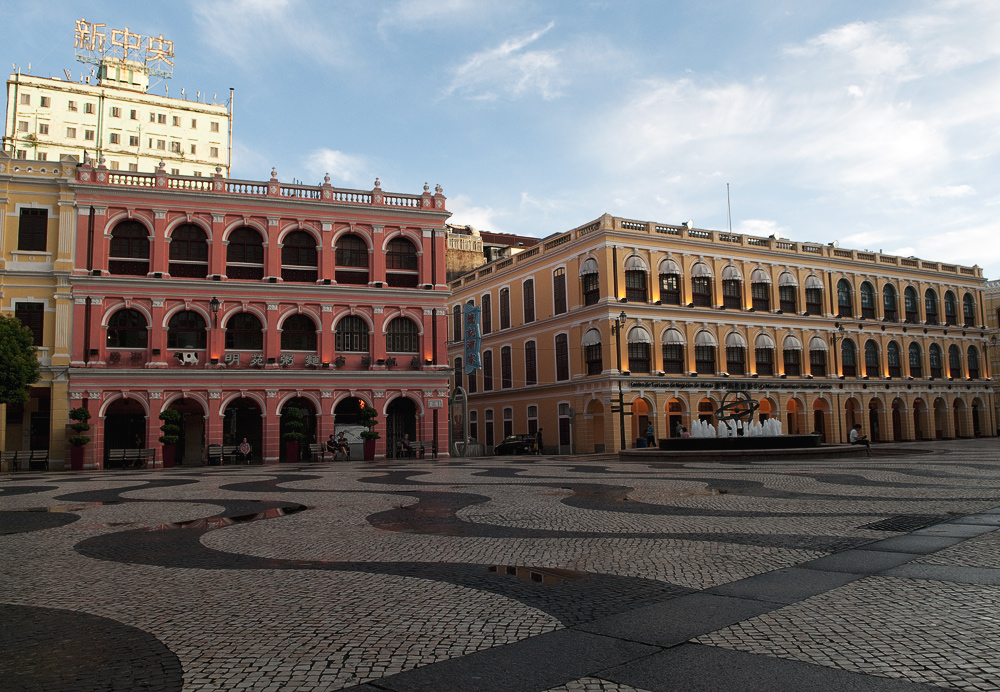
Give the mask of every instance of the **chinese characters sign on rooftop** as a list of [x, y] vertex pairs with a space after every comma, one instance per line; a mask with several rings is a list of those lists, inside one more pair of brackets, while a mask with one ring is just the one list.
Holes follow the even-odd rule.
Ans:
[[123, 29], [111, 29], [109, 37], [105, 32], [105, 23], [90, 23], [80, 18], [76, 23], [74, 45], [78, 61], [101, 65], [107, 59], [141, 65], [149, 74], [168, 78], [172, 75], [174, 51], [173, 41], [167, 40], [161, 35], [154, 37], [133, 33], [127, 26]]

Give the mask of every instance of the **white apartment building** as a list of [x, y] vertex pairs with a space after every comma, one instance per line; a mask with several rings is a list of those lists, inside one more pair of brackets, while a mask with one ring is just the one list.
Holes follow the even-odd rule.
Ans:
[[108, 169], [149, 173], [156, 171], [162, 160], [168, 174], [190, 176], [212, 176], [220, 166], [222, 175], [228, 177], [230, 164], [231, 116], [230, 106], [148, 94], [149, 74], [141, 63], [108, 59], [99, 64], [94, 85], [69, 81], [54, 77], [38, 77], [15, 73], [7, 80], [7, 106], [2, 148], [16, 159], [59, 161], [61, 156], [70, 155], [82, 161], [86, 155], [98, 162], [102, 156]]

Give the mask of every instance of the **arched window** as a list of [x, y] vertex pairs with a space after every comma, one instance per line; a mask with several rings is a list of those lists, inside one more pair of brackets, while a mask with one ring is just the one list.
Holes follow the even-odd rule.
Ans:
[[581, 264], [580, 274], [584, 304], [589, 305], [597, 304], [600, 299], [600, 289], [599, 270], [598, 265], [595, 259], [589, 258]]
[[418, 325], [412, 320], [406, 317], [395, 317], [388, 325], [386, 331], [386, 351], [390, 353], [417, 353], [419, 349], [419, 334]]
[[197, 311], [181, 311], [172, 316], [168, 324], [167, 347], [173, 349], [183, 349], [200, 350], [206, 348], [207, 339], [205, 319]]
[[537, 352], [536, 343], [533, 339], [524, 344], [525, 385], [537, 385]]
[[944, 298], [945, 325], [957, 325], [957, 300], [955, 294], [950, 290], [945, 292]]
[[603, 360], [602, 339], [600, 330], [591, 328], [584, 336], [581, 344], [584, 350], [585, 361], [587, 370], [587, 375], [598, 375], [602, 373], [603, 369]]
[[510, 306], [510, 292], [509, 288], [505, 287], [500, 289], [500, 299], [499, 303], [500, 315], [500, 329], [507, 329], [511, 327]]
[[887, 348], [887, 353], [888, 371], [889, 377], [897, 378], [902, 376], [901, 355], [899, 345], [893, 341], [888, 343]]
[[877, 378], [881, 376], [879, 350], [877, 343], [872, 338], [866, 341], [864, 348], [865, 376], [869, 378]]
[[759, 334], [755, 340], [755, 361], [757, 374], [763, 376], [774, 376], [774, 362], [775, 344], [772, 338], [765, 334]]
[[916, 342], [911, 342], [908, 348], [909, 362], [909, 373], [910, 377], [922, 377], [922, 355], [920, 347]]
[[928, 356], [930, 372], [930, 377], [935, 379], [943, 377], [942, 351], [938, 344], [931, 344], [928, 349]]
[[110, 318], [108, 323], [106, 344], [108, 348], [125, 349], [146, 349], [148, 342], [148, 329], [146, 320], [142, 313], [134, 309], [122, 309], [114, 313]]
[[464, 363], [462, 357], [456, 357], [455, 362], [454, 371], [455, 389], [464, 388]]
[[416, 249], [411, 241], [402, 237], [396, 237], [389, 241], [386, 247], [386, 280], [389, 286], [398, 287], [415, 288], [418, 283], [418, 257]]
[[553, 299], [554, 315], [563, 314], [568, 311], [567, 286], [566, 281], [565, 268], [560, 267], [553, 271]]
[[169, 247], [169, 272], [172, 277], [205, 278], [208, 272], [208, 252], [207, 235], [201, 227], [194, 224], [182, 224], [171, 233]]
[[638, 302], [643, 303], [648, 302], [647, 281], [647, 268], [644, 262], [640, 257], [633, 255], [628, 258], [625, 263], [625, 277], [626, 299], [630, 302]]
[[800, 376], [802, 373], [801, 367], [802, 343], [797, 337], [790, 335], [783, 340], [783, 366], [784, 374], [788, 376]]
[[779, 276], [778, 286], [779, 294], [779, 309], [784, 313], [793, 314], [797, 312], [797, 304], [798, 286], [795, 278], [791, 273], [786, 271]]
[[726, 350], [726, 371], [733, 375], [746, 375], [746, 343], [743, 337], [739, 333], [731, 332], [727, 336], [725, 342]]
[[883, 300], [884, 320], [892, 322], [898, 322], [897, 294], [893, 285], [888, 283], [883, 286]]
[[938, 300], [937, 295], [933, 289], [927, 289], [925, 293], [925, 303], [926, 323], [929, 325], [934, 325], [939, 323], [938, 314]]
[[301, 230], [289, 232], [284, 238], [281, 251], [282, 265], [281, 275], [284, 282], [315, 283], [318, 279], [318, 269], [316, 239], [308, 232]]
[[867, 319], [874, 319], [876, 316], [876, 309], [875, 292], [874, 288], [870, 282], [866, 281], [861, 284], [861, 302], [862, 318]]
[[261, 280], [264, 275], [264, 250], [262, 237], [256, 229], [247, 226], [243, 226], [233, 230], [228, 236], [226, 250], [226, 274], [228, 279], [245, 280]]
[[369, 328], [364, 319], [356, 315], [349, 315], [342, 318], [337, 324], [335, 338], [335, 348], [337, 352], [369, 353]]
[[492, 300], [490, 292], [482, 295], [481, 300], [481, 311], [480, 315], [481, 323], [481, 333], [484, 335], [492, 332]]
[[712, 286], [712, 282], [713, 276], [708, 266], [705, 263], [699, 262], [693, 265], [691, 272], [692, 278], [692, 301], [694, 306], [699, 307], [713, 307]]
[[527, 324], [535, 321], [535, 310], [534, 287], [534, 283], [533, 279], [527, 279], [522, 284], [523, 314], [523, 323]]
[[851, 285], [845, 278], [838, 281], [837, 288], [838, 312], [840, 317], [853, 317], [853, 300], [852, 296], [853, 292]]
[[973, 346], [969, 346], [967, 355], [968, 371], [968, 377], [971, 379], [977, 379], [980, 377], [979, 360], [978, 350]]
[[948, 351], [949, 369], [949, 377], [955, 379], [959, 379], [962, 377], [961, 356], [960, 349], [955, 345], [950, 346]]
[[369, 248], [365, 241], [357, 234], [347, 233], [337, 240], [335, 256], [336, 268], [336, 280], [338, 284], [357, 285], [367, 285], [369, 281]]
[[681, 277], [681, 272], [677, 263], [670, 259], [665, 259], [660, 264], [659, 269], [660, 291], [660, 303], [668, 305], [681, 305], [681, 291], [680, 287]]
[[484, 350], [482, 354], [482, 367], [483, 386], [484, 392], [493, 390], [493, 350]]
[[810, 374], [816, 377], [826, 376], [827, 372], [827, 354], [828, 350], [826, 342], [821, 337], [813, 337], [810, 341]]
[[816, 275], [810, 275], [805, 282], [805, 299], [806, 303], [805, 308], [806, 313], [810, 315], [824, 315], [823, 302], [823, 285], [821, 280]]
[[641, 328], [634, 328], [629, 331], [627, 339], [628, 345], [628, 368], [631, 373], [647, 373], [651, 372], [651, 340], [648, 332]]
[[762, 269], [755, 269], [751, 275], [751, 290], [752, 306], [755, 311], [770, 311], [771, 280], [769, 274]]
[[717, 343], [713, 335], [709, 331], [702, 330], [695, 336], [695, 356], [696, 372], [699, 374], [716, 374], [716, 355]]
[[263, 330], [261, 322], [257, 316], [248, 312], [240, 312], [231, 316], [226, 323], [225, 346], [226, 350], [261, 350], [263, 346]]
[[457, 304], [453, 306], [452, 311], [453, 341], [458, 342], [463, 341], [463, 310], [462, 305]]
[[149, 273], [149, 233], [145, 226], [134, 220], [129, 220], [118, 223], [112, 232], [109, 251], [109, 263], [108, 270], [112, 275], [145, 276]]
[[976, 322], [976, 316], [975, 301], [972, 295], [968, 293], [966, 293], [963, 298], [963, 310], [964, 326], [969, 327], [975, 326]]
[[315, 323], [309, 315], [298, 314], [287, 317], [283, 322], [281, 329], [281, 351], [315, 351], [317, 347], [317, 332]]
[[857, 377], [857, 349], [852, 339], [844, 338], [841, 343], [841, 353], [842, 373], [844, 377]]
[[729, 265], [722, 271], [722, 281], [723, 303], [724, 307], [728, 309], [743, 309], [742, 284], [742, 276], [737, 268], [733, 265]]
[[685, 356], [684, 351], [685, 345], [685, 341], [684, 337], [680, 331], [676, 329], [670, 328], [663, 334], [662, 341], [663, 369], [666, 374], [683, 374], [685, 371]]
[[908, 323], [915, 323], [919, 322], [919, 307], [917, 291], [912, 287], [907, 287], [904, 291], [904, 298], [905, 320]]
[[[510, 346], [505, 346], [501, 348], [500, 360], [501, 358], [501, 389], [508, 389], [513, 387], [512, 362], [512, 351]], [[556, 359], [558, 363], [558, 353], [559, 339], [557, 335], [556, 341], [557, 351]], [[558, 335], [564, 337], [566, 335]]]

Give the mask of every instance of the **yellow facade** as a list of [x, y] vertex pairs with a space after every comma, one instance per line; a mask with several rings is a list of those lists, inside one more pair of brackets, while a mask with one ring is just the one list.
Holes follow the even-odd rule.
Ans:
[[[987, 338], [989, 343], [988, 352], [988, 360], [991, 374], [1000, 372], [1000, 279], [987, 282], [984, 286], [986, 325], [989, 331]], [[995, 400], [995, 420], [1000, 421], [1000, 401]], [[1000, 428], [997, 433], [1000, 434]]]
[[41, 365], [41, 380], [32, 387], [30, 401], [22, 407], [0, 405], [0, 450], [49, 449], [50, 468], [60, 469], [68, 455], [65, 448], [68, 417], [68, 368], [70, 360], [71, 275], [73, 260], [75, 212], [73, 194], [68, 185], [75, 175], [75, 161], [50, 162], [14, 160], [0, 151], [0, 227], [3, 231], [0, 252], [0, 308], [5, 314], [22, 317], [41, 330], [38, 340], [38, 355]]
[[[606, 215], [591, 223], [552, 237], [519, 255], [489, 264], [452, 282], [451, 319], [460, 321], [460, 307], [470, 301], [483, 308], [482, 369], [460, 383], [468, 390], [472, 435], [489, 448], [509, 433], [525, 433], [542, 426], [546, 452], [587, 453], [633, 447], [651, 423], [657, 439], [676, 434], [676, 428], [710, 417], [729, 391], [744, 390], [760, 401], [760, 416], [780, 419], [787, 433], [821, 432], [827, 442], [846, 442], [849, 426], [858, 421], [871, 439], [886, 441], [994, 435], [996, 430], [993, 384], [983, 348], [990, 342], [985, 322], [982, 270], [830, 246], [629, 220]], [[462, 330], [449, 332], [451, 363], [464, 363]], [[617, 413], [619, 390], [625, 406]]]

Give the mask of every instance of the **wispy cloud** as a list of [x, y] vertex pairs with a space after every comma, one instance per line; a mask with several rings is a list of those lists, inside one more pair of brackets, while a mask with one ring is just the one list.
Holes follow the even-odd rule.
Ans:
[[472, 55], [461, 65], [455, 69], [453, 78], [446, 90], [447, 95], [458, 94], [470, 99], [491, 101], [503, 98], [515, 99], [530, 94], [537, 94], [547, 100], [556, 98], [564, 81], [560, 73], [559, 51], [553, 50], [526, 50], [554, 27], [554, 22], [550, 22], [546, 27], [523, 37], [507, 39], [498, 46]]
[[310, 153], [306, 158], [304, 166], [305, 170], [318, 178], [328, 174], [334, 184], [351, 185], [367, 189], [373, 185], [374, 176], [367, 172], [367, 164], [362, 157], [326, 148], [320, 148]]
[[462, 19], [489, 9], [494, 4], [478, 0], [403, 0], [383, 9], [379, 21], [379, 29], [391, 27], [402, 30], [422, 30], [430, 23], [444, 22], [450, 24], [449, 20]]
[[258, 66], [268, 55], [299, 54], [320, 65], [343, 65], [351, 62], [353, 53], [348, 48], [350, 34], [340, 22], [332, 21], [331, 13], [317, 13], [315, 7], [300, 0], [218, 0], [192, 4], [193, 16], [208, 45], [232, 60]]

